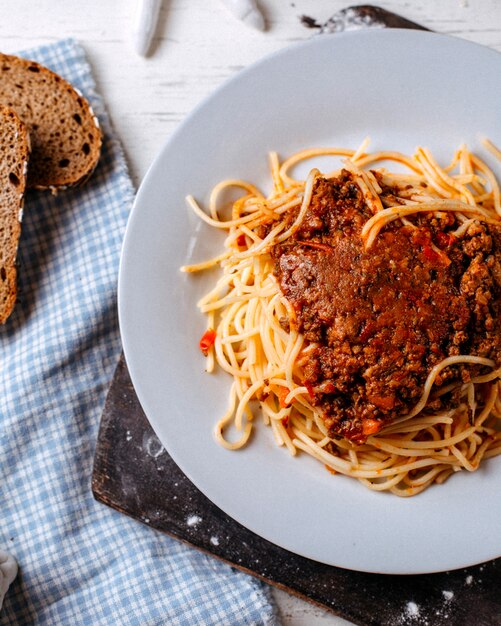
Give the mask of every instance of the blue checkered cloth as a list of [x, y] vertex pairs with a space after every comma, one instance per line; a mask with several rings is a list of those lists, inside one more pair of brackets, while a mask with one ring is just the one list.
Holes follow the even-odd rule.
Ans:
[[120, 352], [116, 304], [117, 270], [122, 237], [134, 193], [120, 145], [113, 133], [81, 48], [71, 39], [24, 53], [66, 77], [88, 97], [101, 123], [105, 137], [102, 157], [94, 175], [84, 187], [52, 195], [47, 192], [30, 192], [27, 197], [19, 253], [19, 300], [12, 315], [0, 333], [0, 546], [16, 556], [21, 572], [7, 594], [0, 616], [0, 624], [111, 625], [270, 625], [278, 623], [267, 587], [255, 579], [143, 526], [94, 501], [90, 487], [94, 449], [103, 402]]

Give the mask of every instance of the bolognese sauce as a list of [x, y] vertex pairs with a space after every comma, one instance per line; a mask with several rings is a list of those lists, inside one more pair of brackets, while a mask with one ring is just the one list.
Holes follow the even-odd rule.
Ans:
[[[359, 444], [397, 417], [408, 414], [421, 396], [426, 379], [432, 368], [447, 357], [471, 353], [501, 363], [501, 228], [473, 220], [460, 237], [453, 234], [458, 225], [455, 216], [449, 213], [418, 216], [406, 224], [394, 220], [383, 229], [369, 249], [365, 248], [360, 231], [372, 214], [350, 171], [343, 170], [337, 178], [316, 178], [310, 203], [298, 230], [284, 242], [274, 246], [275, 272], [282, 292], [294, 309], [295, 317], [284, 322], [296, 327], [310, 344], [300, 363], [312, 404], [320, 408], [330, 437], [342, 436]], [[481, 370], [479, 365], [458, 364], [444, 369], [435, 380], [436, 388], [450, 381], [467, 382]], [[393, 190], [380, 183], [383, 190], [380, 198], [393, 198]], [[452, 398], [445, 396], [431, 401], [435, 409]], [[297, 216], [297, 211], [290, 216], [291, 223]]]

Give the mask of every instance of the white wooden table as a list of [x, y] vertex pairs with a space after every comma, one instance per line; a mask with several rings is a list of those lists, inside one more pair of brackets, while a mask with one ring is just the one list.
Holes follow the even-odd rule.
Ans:
[[[124, 145], [134, 182], [138, 185], [162, 144], [193, 107], [225, 80], [239, 70], [267, 54], [294, 42], [311, 37], [313, 33], [300, 23], [299, 16], [305, 13], [323, 23], [334, 13], [351, 2], [342, 0], [260, 0], [260, 7], [266, 19], [268, 29], [263, 33], [253, 31], [234, 18], [218, 0], [164, 0], [151, 56], [144, 60], [133, 52], [131, 33], [136, 0], [66, 0], [58, 2], [51, 0], [1, 0], [0, 49], [4, 52], [12, 52], [71, 36], [83, 43], [92, 64], [100, 91], [104, 96], [115, 127]], [[501, 51], [501, 0], [416, 0], [380, 2], [373, 1], [379, 5], [435, 30], [478, 42]], [[342, 625], [348, 623], [280, 591], [274, 591], [284, 624], [290, 626]]]

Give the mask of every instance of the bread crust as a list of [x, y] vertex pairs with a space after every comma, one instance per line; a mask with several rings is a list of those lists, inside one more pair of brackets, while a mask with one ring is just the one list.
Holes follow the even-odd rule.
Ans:
[[0, 105], [5, 105], [15, 110], [28, 129], [32, 145], [32, 151], [27, 185], [31, 188], [56, 190], [80, 185], [91, 175], [98, 163], [102, 144], [102, 135], [97, 118], [88, 102], [78, 90], [60, 76], [36, 62], [10, 55], [0, 54]]
[[8, 107], [0, 106], [0, 148], [2, 155], [2, 159], [0, 167], [0, 324], [4, 324], [10, 315], [15, 305], [17, 292], [17, 277], [16, 260], [20, 234], [30, 152], [29, 136], [25, 125], [14, 110]]

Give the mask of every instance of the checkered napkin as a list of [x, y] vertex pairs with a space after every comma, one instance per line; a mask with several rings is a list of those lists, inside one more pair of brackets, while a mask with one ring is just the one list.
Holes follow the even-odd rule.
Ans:
[[134, 193], [120, 145], [113, 133], [81, 48], [70, 39], [27, 52], [24, 56], [41, 62], [67, 78], [88, 97], [103, 127], [105, 137], [102, 158], [91, 180], [82, 189], [68, 190], [55, 197], [47, 192], [30, 192], [27, 196], [19, 255], [19, 301], [10, 319], [0, 331], [0, 546], [15, 555], [21, 572], [9, 591], [0, 615], [0, 624], [111, 625], [268, 625], [277, 623], [267, 588], [256, 580], [130, 520], [93, 500], [90, 487], [94, 448], [102, 406], [120, 351], [116, 306], [117, 269], [122, 236]]

